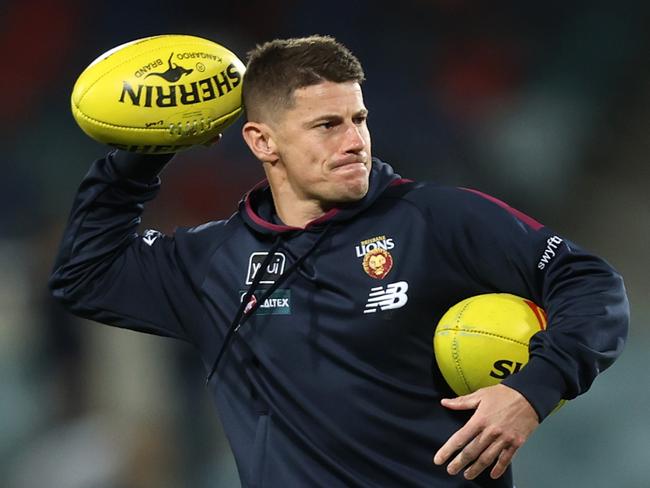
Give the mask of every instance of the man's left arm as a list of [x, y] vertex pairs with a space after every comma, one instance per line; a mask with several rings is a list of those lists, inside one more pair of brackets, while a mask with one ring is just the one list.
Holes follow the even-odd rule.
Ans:
[[457, 410], [476, 410], [470, 420], [447, 441], [434, 456], [434, 464], [449, 463], [447, 468], [450, 475], [464, 471], [464, 476], [471, 480], [492, 465], [490, 476], [497, 478], [504, 473], [516, 452], [561, 399], [572, 399], [586, 391], [599, 373], [611, 365], [622, 351], [627, 334], [629, 308], [622, 279], [618, 273], [604, 261], [555, 234], [534, 220], [493, 198], [461, 190], [456, 219], [464, 239], [455, 243], [460, 260], [469, 260], [476, 275], [495, 291], [507, 292], [527, 297], [544, 307], [548, 314], [548, 329], [533, 336], [529, 348], [529, 362], [521, 371], [508, 377], [499, 385], [479, 390], [469, 395], [441, 401], [444, 407]]

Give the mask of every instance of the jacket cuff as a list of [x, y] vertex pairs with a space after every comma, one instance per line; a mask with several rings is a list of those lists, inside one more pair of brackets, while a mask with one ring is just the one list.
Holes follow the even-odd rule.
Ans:
[[116, 172], [121, 177], [127, 179], [134, 180], [141, 183], [150, 183], [155, 179], [165, 166], [172, 158], [175, 154], [155, 154], [155, 155], [130, 152], [119, 150], [115, 150], [109, 154], [108, 158]]
[[554, 366], [541, 358], [533, 356], [527, 365], [521, 369], [518, 373], [514, 374], [503, 380], [503, 384], [516, 390], [526, 398], [538, 415], [540, 422], [550, 414], [558, 405], [563, 395], [567, 390], [567, 385], [560, 371]]

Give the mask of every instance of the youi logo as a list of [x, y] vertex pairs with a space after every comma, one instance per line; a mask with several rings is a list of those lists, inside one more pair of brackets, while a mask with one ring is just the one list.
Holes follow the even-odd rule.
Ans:
[[[263, 272], [264, 273], [259, 284], [273, 284], [281, 276], [284, 271], [286, 260], [286, 256], [280, 252], [275, 252], [271, 261]], [[250, 255], [246, 279], [245, 284], [251, 285], [257, 273], [259, 272], [264, 260], [268, 254], [268, 252], [255, 252]]]

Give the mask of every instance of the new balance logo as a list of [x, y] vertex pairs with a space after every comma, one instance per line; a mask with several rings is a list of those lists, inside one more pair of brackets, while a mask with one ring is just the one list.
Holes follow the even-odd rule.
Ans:
[[377, 309], [384, 310], [395, 309], [403, 307], [408, 302], [407, 290], [408, 292], [408, 283], [404, 281], [401, 281], [396, 283], [388, 284], [385, 289], [381, 286], [371, 288], [366, 306], [364, 312], [364, 314], [377, 312]]

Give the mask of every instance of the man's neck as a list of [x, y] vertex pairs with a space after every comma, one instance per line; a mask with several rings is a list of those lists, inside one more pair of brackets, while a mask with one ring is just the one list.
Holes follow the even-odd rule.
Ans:
[[305, 195], [301, 192], [297, 192], [287, 177], [286, 173], [282, 164], [279, 163], [275, 165], [265, 165], [264, 169], [270, 186], [276, 213], [284, 225], [301, 228], [305, 228], [308, 223], [324, 215], [330, 209], [324, 207], [323, 202]]
[[292, 195], [289, 199], [288, 195], [284, 195], [280, 192], [271, 188], [276, 212], [283, 224], [294, 227], [303, 228], [310, 222], [324, 215], [327, 210], [322, 207], [319, 202], [312, 200], [301, 200]]

